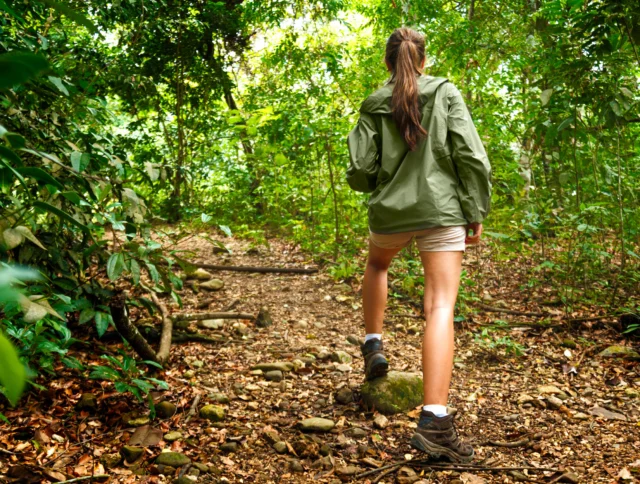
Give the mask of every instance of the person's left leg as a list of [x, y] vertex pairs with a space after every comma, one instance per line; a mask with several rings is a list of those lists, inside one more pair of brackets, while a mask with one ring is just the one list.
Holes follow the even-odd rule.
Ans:
[[364, 370], [366, 379], [369, 380], [386, 375], [389, 365], [383, 351], [382, 332], [383, 320], [387, 297], [387, 275], [389, 266], [393, 258], [402, 247], [396, 247], [388, 249], [380, 247], [370, 241], [369, 255], [365, 272], [362, 291], [363, 295], [363, 308], [367, 338], [361, 347], [361, 351], [364, 358]]
[[394, 256], [400, 251], [402, 247], [390, 249], [378, 247], [371, 240], [369, 243], [369, 254], [365, 271], [362, 290], [363, 300], [363, 306], [366, 334], [376, 333], [381, 334], [382, 330], [384, 315], [388, 293], [388, 286], [387, 281], [388, 269]]

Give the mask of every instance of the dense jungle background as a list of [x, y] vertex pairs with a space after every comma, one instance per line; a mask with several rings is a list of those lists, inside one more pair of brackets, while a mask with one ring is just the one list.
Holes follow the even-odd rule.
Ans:
[[[0, 482], [342, 482], [635, 482], [640, 472], [640, 372], [637, 365], [640, 330], [640, 10], [635, 0], [520, 0], [480, 1], [340, 0], [121, 0], [103, 1], [0, 0]], [[493, 168], [493, 200], [480, 245], [467, 250], [456, 316], [457, 353], [451, 404], [461, 410], [462, 430], [477, 446], [478, 462], [469, 468], [425, 462], [405, 442], [417, 414], [412, 409], [386, 416], [363, 401], [359, 343], [363, 333], [360, 292], [367, 247], [367, 196], [350, 190], [344, 176], [348, 163], [346, 136], [357, 121], [360, 103], [387, 79], [383, 48], [391, 31], [404, 24], [423, 32], [427, 43], [426, 75], [446, 77], [462, 91]], [[419, 372], [423, 271], [415, 248], [403, 252], [391, 267], [388, 344], [398, 369]], [[314, 417], [332, 423], [321, 429]]]

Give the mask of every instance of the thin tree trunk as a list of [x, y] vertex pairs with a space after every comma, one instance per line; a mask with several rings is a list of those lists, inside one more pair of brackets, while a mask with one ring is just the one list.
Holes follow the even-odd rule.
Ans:
[[331, 149], [328, 139], [325, 134], [325, 146], [327, 153], [327, 163], [329, 171], [331, 188], [333, 197], [334, 212], [335, 226], [335, 232], [334, 249], [333, 260], [336, 261], [337, 260], [339, 244], [340, 240], [340, 231], [339, 216], [337, 196], [335, 185], [332, 162]]

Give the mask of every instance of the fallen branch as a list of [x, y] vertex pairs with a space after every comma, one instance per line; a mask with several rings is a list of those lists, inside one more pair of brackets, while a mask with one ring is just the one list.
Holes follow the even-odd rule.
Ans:
[[383, 471], [385, 475], [402, 466], [426, 468], [434, 470], [469, 471], [477, 471], [498, 472], [511, 471], [528, 470], [542, 472], [560, 472], [561, 470], [556, 468], [525, 466], [499, 467], [484, 466], [475, 464], [464, 464], [450, 465], [433, 463], [428, 459], [412, 460], [408, 461], [404, 460], [392, 463], [391, 464], [367, 471], [356, 476], [356, 478], [361, 478]]
[[157, 355], [159, 361], [162, 365], [168, 360], [169, 356], [172, 339], [173, 321], [170, 316], [166, 307], [158, 298], [155, 293], [151, 292], [151, 298], [153, 302], [160, 311], [162, 316], [162, 330]]
[[126, 298], [123, 291], [113, 297], [110, 304], [110, 309], [114, 324], [117, 330], [121, 335], [132, 347], [137, 354], [144, 360], [149, 360], [157, 363], [162, 364], [153, 348], [149, 344], [146, 339], [142, 336], [135, 325], [129, 320], [126, 308]]
[[547, 317], [552, 315], [549, 313], [537, 313], [520, 311], [494, 307], [479, 303], [477, 303], [474, 305], [485, 311], [490, 312], [495, 312], [516, 315], [534, 317]]
[[106, 479], [110, 477], [109, 475], [99, 474], [101, 475], [91, 475], [75, 478], [68, 480], [63, 481], [59, 481], [58, 484], [68, 484], [81, 481], [92, 479]]
[[304, 268], [288, 268], [266, 267], [238, 266], [215, 265], [211, 264], [189, 262], [194, 266], [205, 269], [221, 271], [247, 272], [258, 273], [284, 273], [307, 274], [311, 274], [319, 272], [317, 268], [312, 268], [308, 269]]
[[489, 445], [498, 447], [513, 448], [517, 447], [524, 446], [530, 443], [529, 437], [516, 441], [507, 442], [495, 441], [487, 441], [482, 445]]
[[172, 322], [187, 321], [198, 321], [212, 319], [237, 319], [254, 320], [255, 316], [251, 314], [243, 313], [219, 312], [215, 312], [211, 313], [186, 313], [178, 314], [171, 316]]

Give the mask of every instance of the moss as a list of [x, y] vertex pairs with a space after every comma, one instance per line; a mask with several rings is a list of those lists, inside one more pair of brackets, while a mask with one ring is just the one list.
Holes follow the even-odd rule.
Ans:
[[361, 389], [362, 400], [366, 409], [371, 410], [376, 410], [385, 414], [394, 414], [410, 410], [420, 405], [423, 400], [423, 388], [422, 379], [420, 374], [400, 372], [390, 372], [387, 376], [369, 381], [364, 384]]

